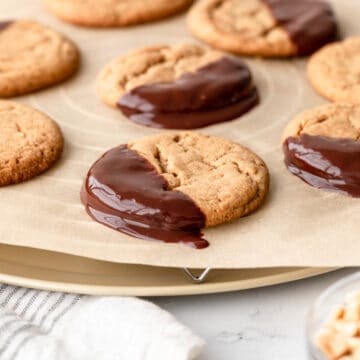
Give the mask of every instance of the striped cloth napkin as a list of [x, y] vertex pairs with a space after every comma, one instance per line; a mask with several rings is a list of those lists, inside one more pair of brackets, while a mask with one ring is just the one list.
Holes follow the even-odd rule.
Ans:
[[75, 360], [141, 360], [185, 360], [196, 359], [204, 346], [204, 342], [176, 320], [173, 316], [151, 303], [137, 298], [121, 297], [96, 297], [34, 290], [6, 285], [0, 285], [0, 360]]

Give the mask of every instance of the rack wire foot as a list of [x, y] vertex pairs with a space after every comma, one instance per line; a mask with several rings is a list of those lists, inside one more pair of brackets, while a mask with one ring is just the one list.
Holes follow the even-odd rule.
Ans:
[[203, 272], [198, 275], [196, 275], [188, 268], [184, 268], [182, 269], [185, 274], [193, 283], [198, 284], [202, 283], [206, 280], [207, 276], [211, 270], [210, 266], [209, 268], [208, 266]]

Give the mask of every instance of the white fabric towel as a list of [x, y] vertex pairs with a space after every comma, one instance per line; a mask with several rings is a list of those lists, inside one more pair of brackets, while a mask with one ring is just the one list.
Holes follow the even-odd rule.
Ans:
[[41, 291], [5, 285], [0, 285], [0, 360], [140, 360], [187, 360], [196, 359], [204, 346], [204, 342], [187, 328], [181, 324], [170, 314], [149, 302], [135, 298], [121, 297], [96, 297]]

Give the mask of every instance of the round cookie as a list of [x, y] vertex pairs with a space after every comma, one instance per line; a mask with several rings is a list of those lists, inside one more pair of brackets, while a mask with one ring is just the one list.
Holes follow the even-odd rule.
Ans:
[[101, 99], [108, 105], [116, 108], [119, 100], [124, 94], [141, 85], [163, 82], [171, 82], [188, 72], [192, 72], [222, 57], [223, 53], [209, 49], [199, 45], [191, 44], [179, 44], [181, 45], [167, 46], [165, 45], [142, 48], [131, 52], [113, 61], [104, 68], [98, 76], [97, 85], [97, 92]]
[[180, 132], [155, 135], [112, 148], [100, 157], [90, 168], [81, 191], [81, 199], [88, 214], [96, 221], [103, 225], [140, 239], [162, 241], [168, 243], [182, 243], [198, 249], [206, 248], [210, 243], [203, 237], [202, 228], [217, 225], [251, 213], [262, 204], [267, 193], [269, 184], [269, 175], [265, 163], [253, 152], [239, 144], [220, 138], [192, 132]]
[[267, 168], [262, 159], [246, 147], [225, 139], [193, 132], [182, 132], [156, 135], [128, 143], [130, 149], [134, 150], [149, 161], [155, 168], [167, 181], [171, 190], [181, 192], [189, 196], [199, 207], [205, 215], [207, 227], [220, 224], [248, 214], [258, 208], [264, 200], [268, 190], [269, 176]]
[[51, 167], [61, 155], [63, 148], [64, 141], [60, 130], [55, 122], [45, 115], [28, 106], [13, 102], [1, 100], [0, 105], [0, 186], [18, 183], [29, 179], [43, 172]]
[[44, 0], [45, 4], [49, 10], [61, 19], [68, 22], [83, 26], [104, 27], [127, 26], [139, 24], [157, 20], [173, 15], [184, 10], [189, 7], [193, 0], [123, 0], [53, 0]]
[[267, 57], [284, 57], [300, 55], [307, 55], [328, 42], [334, 40], [336, 36], [336, 25], [333, 13], [330, 6], [325, 2], [320, 0], [304, 0], [300, 1], [288, 0], [199, 0], [188, 13], [188, 27], [194, 36], [216, 48], [226, 51], [245, 55]]
[[283, 134], [283, 141], [290, 137], [294, 137], [297, 138], [304, 134], [315, 136], [322, 136], [332, 138], [342, 138], [354, 140], [360, 140], [360, 106], [355, 104], [341, 103], [334, 103], [307, 110], [296, 117], [288, 124]]
[[0, 97], [11, 97], [31, 92], [60, 82], [70, 77], [77, 70], [79, 62], [79, 54], [77, 49], [73, 43], [58, 33], [34, 21], [22, 20], [4, 23], [0, 27], [0, 48], [2, 49], [0, 55]]
[[332, 101], [349, 102], [360, 103], [360, 37], [351, 37], [343, 41], [330, 44], [321, 49], [310, 58], [307, 69], [309, 81], [318, 93]]

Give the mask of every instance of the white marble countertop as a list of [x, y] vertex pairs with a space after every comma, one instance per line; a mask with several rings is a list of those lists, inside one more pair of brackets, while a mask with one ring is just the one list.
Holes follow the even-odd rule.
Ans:
[[199, 360], [269, 360], [304, 360], [309, 358], [307, 354], [305, 334], [305, 321], [307, 312], [316, 297], [328, 286], [339, 279], [356, 271], [354, 268], [334, 272], [309, 279], [270, 287], [222, 294], [182, 297], [172, 297], [151, 299], [156, 303], [173, 314], [178, 319], [207, 341], [207, 346], [203, 355]]

